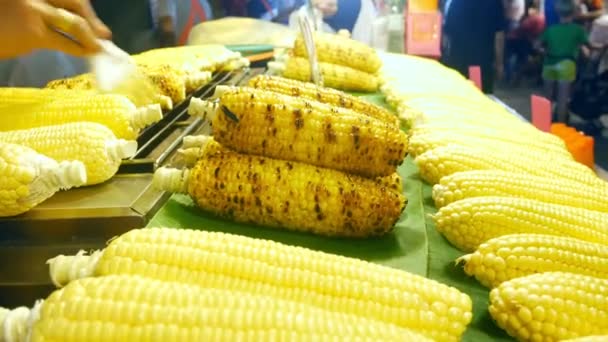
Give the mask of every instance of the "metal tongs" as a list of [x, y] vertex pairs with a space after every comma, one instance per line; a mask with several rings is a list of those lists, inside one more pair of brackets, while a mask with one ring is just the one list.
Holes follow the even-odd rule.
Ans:
[[316, 49], [314, 42], [313, 30], [310, 23], [309, 17], [310, 15], [315, 22], [316, 15], [312, 6], [311, 1], [307, 1], [307, 13], [300, 12], [299, 18], [299, 23], [301, 34], [302, 34], [310, 64], [311, 76], [313, 83], [319, 86], [323, 86], [323, 78], [320, 69]]

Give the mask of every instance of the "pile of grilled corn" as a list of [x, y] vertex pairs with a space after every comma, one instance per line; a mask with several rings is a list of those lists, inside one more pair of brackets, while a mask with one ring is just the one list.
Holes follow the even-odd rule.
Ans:
[[592, 170], [574, 160], [559, 137], [537, 130], [485, 96], [460, 76], [434, 62], [401, 56], [401, 72], [410, 75], [408, 82], [390, 78], [388, 71], [383, 89], [388, 100], [398, 111], [403, 125], [409, 128], [409, 153], [414, 156], [422, 178], [434, 185], [432, 196], [439, 211], [433, 216], [437, 228], [456, 248], [469, 253], [456, 261], [464, 266], [464, 271], [491, 289], [489, 310], [496, 323], [514, 337], [523, 341], [558, 341], [582, 337], [608, 335], [608, 183], [598, 178]]
[[60, 288], [30, 310], [24, 307], [9, 311], [0, 309], [0, 340], [5, 341], [213, 341], [425, 341], [459, 341], [472, 317], [472, 303], [469, 297], [456, 289], [407, 272], [354, 259], [268, 241], [222, 233], [187, 230], [150, 228], [131, 231], [112, 240], [106, 248], [88, 255], [82, 252], [72, 256], [59, 256], [49, 261], [51, 279]]
[[[313, 36], [320, 70], [325, 86], [348, 91], [373, 92], [377, 91], [379, 87], [379, 79], [376, 74], [382, 66], [382, 62], [376, 51], [365, 44], [341, 35], [318, 32], [314, 32]], [[299, 35], [295, 41], [293, 49], [286, 54], [278, 57], [277, 61], [269, 63], [269, 70], [284, 77], [310, 83], [312, 75], [308, 55], [302, 35]]]
[[185, 142], [182, 153], [186, 169], [159, 169], [155, 175], [155, 184], [163, 190], [188, 193], [198, 206], [208, 212], [236, 221], [330, 236], [353, 237], [379, 236], [390, 232], [405, 208], [406, 200], [401, 191], [401, 180], [395, 172], [406, 156], [407, 136], [400, 130], [396, 117], [386, 110], [344, 93], [302, 82], [269, 76], [257, 76], [251, 80], [248, 87], [216, 87], [217, 101], [191, 100], [189, 111], [191, 115], [205, 117], [212, 122], [213, 137], [189, 137]]

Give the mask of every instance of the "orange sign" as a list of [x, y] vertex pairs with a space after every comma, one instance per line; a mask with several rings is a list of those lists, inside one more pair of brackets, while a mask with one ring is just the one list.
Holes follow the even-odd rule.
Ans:
[[433, 11], [437, 11], [439, 8], [438, 0], [411, 0], [408, 2], [409, 10], [412, 11], [417, 11], [415, 12], [426, 11], [430, 12]]
[[432, 57], [439, 57], [441, 54], [440, 48], [441, 44], [441, 27], [442, 17], [439, 11], [425, 12], [420, 12], [409, 10], [406, 16], [406, 51], [408, 54]]

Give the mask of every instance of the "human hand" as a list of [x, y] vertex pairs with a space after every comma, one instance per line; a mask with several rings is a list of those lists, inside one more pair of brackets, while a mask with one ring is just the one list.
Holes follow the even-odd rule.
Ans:
[[323, 17], [330, 17], [336, 14], [338, 10], [338, 7], [337, 0], [313, 0], [312, 2], [314, 7], [318, 9], [323, 15]]
[[[48, 49], [59, 50], [77, 56], [92, 54], [99, 51], [100, 47], [97, 38], [109, 38], [112, 33], [99, 21], [87, 0], [0, 0], [0, 47], [0, 58], [9, 58], [29, 53], [36, 49]], [[73, 38], [73, 40], [57, 32], [56, 29], [61, 31]]]

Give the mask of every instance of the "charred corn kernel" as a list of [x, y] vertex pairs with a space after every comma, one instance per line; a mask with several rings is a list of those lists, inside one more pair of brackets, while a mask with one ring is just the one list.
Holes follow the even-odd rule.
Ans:
[[131, 276], [107, 276], [109, 277], [82, 279], [71, 283], [66, 288], [55, 291], [48, 299], [38, 302], [32, 311], [26, 310], [27, 315], [19, 316], [4, 324], [9, 330], [22, 332], [18, 336], [33, 342], [40, 341], [126, 341], [130, 342], [164, 340], [189, 341], [229, 341], [238, 340], [265, 341], [358, 340], [381, 341], [431, 341], [414, 331], [359, 316], [328, 311], [304, 304], [281, 300], [267, 296], [160, 281]]
[[556, 341], [592, 335], [608, 334], [608, 279], [602, 279], [589, 276], [562, 272], [548, 272], [515, 279], [503, 283], [498, 287], [492, 290], [490, 294], [490, 313], [498, 325], [512, 336], [522, 341]]
[[[319, 61], [339, 65], [343, 65], [358, 70], [372, 74], [376, 73], [382, 67], [382, 62], [375, 50], [367, 45], [349, 38], [333, 34], [315, 32], [313, 37], [318, 59]], [[303, 37], [300, 33], [295, 41], [293, 51], [296, 56], [308, 58], [308, 55]]]
[[390, 123], [394, 123], [398, 125], [398, 118], [386, 109], [351, 95], [338, 90], [317, 86], [313, 84], [285, 78], [265, 75], [259, 75], [249, 80], [248, 84], [250, 87], [268, 90], [296, 97], [300, 97], [321, 102], [330, 105], [350, 109], [377, 119]]
[[181, 192], [186, 191], [201, 209], [219, 216], [237, 221], [329, 236], [362, 237], [383, 235], [392, 230], [405, 207], [406, 200], [402, 195], [385, 187], [377, 186], [374, 180], [345, 174], [338, 171], [320, 168], [305, 164], [239, 154], [234, 152], [225, 150], [209, 155], [203, 154], [194, 168], [186, 174], [179, 170], [161, 169], [155, 173], [155, 182], [162, 190]]
[[1, 106], [3, 113], [0, 117], [0, 131], [6, 131], [32, 128], [84, 121], [98, 123], [110, 128], [119, 139], [136, 139], [141, 129], [162, 119], [162, 112], [159, 105], [153, 105], [137, 108], [124, 96], [112, 94], [90, 96], [86, 98], [77, 98], [73, 99], [65, 98], [52, 101], [33, 104], [24, 103], [11, 105]]
[[186, 71], [174, 68], [168, 64], [159, 64], [155, 65], [139, 65], [144, 72], [156, 85], [160, 89], [162, 93], [172, 98], [173, 102], [182, 102], [186, 97], [186, 95], [195, 91], [210, 82], [212, 78], [211, 72], [207, 71]]
[[0, 142], [0, 190], [0, 217], [12, 216], [24, 213], [46, 200], [59, 190], [63, 190], [82, 185], [86, 182], [86, 173], [84, 165], [80, 162], [74, 161], [64, 161], [59, 163], [54, 160], [42, 155], [31, 149], [23, 146]]
[[[308, 163], [319, 166], [371, 177], [391, 175], [404, 160], [406, 154], [407, 136], [398, 127], [360, 114], [348, 109], [332, 107], [322, 103], [288, 96], [259, 89], [218, 87], [217, 92], [220, 98], [219, 104], [192, 98], [190, 114], [211, 116], [214, 138], [220, 143], [239, 152]], [[199, 105], [203, 110], [196, 109]]]
[[535, 176], [527, 174], [494, 170], [471, 171], [459, 172], [441, 178], [440, 182], [433, 187], [433, 198], [437, 207], [439, 208], [459, 200], [472, 197], [497, 196], [517, 197], [534, 199], [549, 203], [559, 204], [599, 211], [608, 213], [608, 187], [591, 186], [564, 179]]
[[506, 148], [514, 152], [519, 150], [523, 153], [533, 150], [537, 152], [548, 154], [552, 154], [556, 157], [561, 157], [572, 160], [573, 158], [569, 151], [564, 147], [550, 144], [536, 143], [529, 143], [529, 140], [520, 140], [508, 138], [504, 139], [499, 135], [478, 136], [455, 132], [445, 132], [441, 131], [420, 133], [415, 131], [409, 131], [409, 139], [408, 150], [414, 157], [438, 147], [453, 144], [476, 147], [486, 145], [495, 148], [499, 147]]
[[516, 278], [538, 273], [558, 271], [587, 275], [602, 278], [608, 278], [608, 245], [589, 242], [573, 238], [551, 235], [527, 234], [516, 234], [502, 236], [489, 240], [481, 244], [475, 252], [459, 258], [457, 262], [464, 261], [464, 270], [468, 275], [473, 276], [486, 287], [493, 288], [505, 281]]
[[19, 130], [4, 132], [0, 132], [0, 142], [24, 145], [48, 157], [58, 161], [75, 160], [82, 161], [86, 167], [87, 185], [97, 184], [105, 181], [112, 177], [117, 171], [122, 159], [133, 156], [137, 148], [136, 142], [116, 138], [112, 131], [100, 124], [87, 122], [72, 123], [34, 128], [26, 130]]
[[581, 183], [589, 186], [606, 187], [606, 182], [595, 175], [592, 170], [577, 162], [561, 157], [554, 157], [548, 154], [530, 151], [526, 153], [514, 153], [506, 149], [492, 150], [493, 145], [473, 147], [452, 144], [452, 145], [437, 147], [418, 156], [415, 161], [420, 170], [421, 178], [432, 184], [437, 184], [441, 178], [457, 172], [480, 170], [498, 170], [547, 177], [553, 177]]
[[440, 209], [434, 217], [437, 228], [453, 245], [464, 251], [471, 252], [478, 248], [480, 244], [492, 239], [503, 235], [529, 233], [572, 237], [587, 241], [608, 245], [608, 214], [574, 207], [552, 204], [528, 199], [505, 197], [476, 197], [455, 202]]
[[[324, 84], [327, 87], [349, 91], [376, 92], [379, 86], [377, 76], [345, 66], [321, 62], [319, 65], [323, 78]], [[267, 64], [272, 73], [280, 73], [284, 77], [306, 82], [310, 82], [311, 78], [310, 64], [307, 59], [299, 57], [289, 57], [285, 63], [271, 62]]]
[[378, 185], [385, 187], [400, 194], [403, 193], [403, 184], [402, 186], [403, 181], [401, 177], [398, 173], [394, 173], [394, 174], [384, 177], [380, 177], [376, 178], [376, 181]]
[[[91, 276], [105, 277], [112, 274], [135, 275], [166, 281], [171, 281], [241, 292], [266, 295], [273, 298], [307, 304], [327, 310], [365, 317], [411, 329], [437, 341], [458, 341], [471, 319], [472, 302], [470, 298], [456, 289], [429, 279], [403, 271], [359, 260], [286, 245], [272, 241], [215, 232], [151, 228], [131, 231], [111, 241], [106, 248], [91, 255], [60, 256], [50, 261], [51, 277], [56, 284], [65, 284], [74, 279]], [[114, 291], [101, 291], [108, 294]]]

